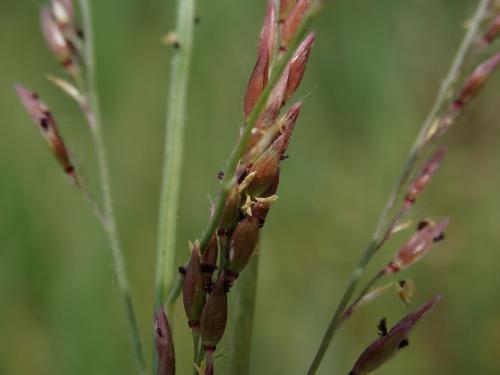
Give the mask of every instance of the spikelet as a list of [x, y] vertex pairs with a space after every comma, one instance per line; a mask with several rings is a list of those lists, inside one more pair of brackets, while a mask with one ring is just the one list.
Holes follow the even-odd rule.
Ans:
[[20, 85], [16, 85], [15, 89], [24, 107], [39, 129], [53, 155], [66, 174], [78, 185], [75, 168], [70, 158], [70, 155], [62, 137], [59, 132], [57, 124], [53, 116], [44, 102], [41, 101], [37, 93], [31, 91]]

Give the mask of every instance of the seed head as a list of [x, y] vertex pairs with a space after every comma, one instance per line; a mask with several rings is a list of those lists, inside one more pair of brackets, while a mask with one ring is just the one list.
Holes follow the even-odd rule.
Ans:
[[77, 183], [75, 169], [70, 159], [69, 152], [59, 132], [56, 122], [48, 108], [39, 98], [38, 94], [27, 89], [20, 85], [16, 85], [15, 88], [17, 94], [26, 110], [40, 130], [43, 137], [47, 143], [52, 153], [65, 172], [67, 174]]
[[395, 356], [400, 350], [408, 345], [408, 335], [418, 321], [424, 316], [433, 308], [435, 304], [441, 300], [441, 296], [438, 295], [414, 312], [409, 314], [401, 320], [388, 332], [382, 335], [369, 346], [361, 355], [355, 364], [349, 375], [365, 375], [375, 370]]
[[389, 263], [385, 270], [386, 274], [395, 273], [414, 264], [424, 257], [431, 248], [434, 242], [442, 238], [445, 230], [450, 221], [446, 218], [435, 224], [430, 223], [413, 235], [407, 243], [402, 247], [399, 250], [395, 256], [394, 260]]
[[169, 326], [167, 317], [162, 306], [155, 316], [155, 336], [156, 348], [158, 355], [158, 366], [157, 375], [175, 375], [175, 354], [171, 331]]

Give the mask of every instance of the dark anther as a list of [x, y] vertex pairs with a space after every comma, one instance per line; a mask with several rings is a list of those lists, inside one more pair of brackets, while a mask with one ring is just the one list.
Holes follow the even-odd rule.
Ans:
[[217, 268], [217, 266], [211, 264], [203, 263], [201, 265], [201, 270], [203, 273], [207, 273], [212, 274]]
[[76, 31], [76, 35], [82, 40], [84, 40], [84, 33], [82, 29], [81, 28], [77, 28]]
[[247, 176], [247, 172], [245, 170], [245, 173], [241, 173], [243, 174], [239, 177], [238, 181], [238, 184], [242, 183], [246, 177]]
[[441, 233], [433, 239], [434, 242], [438, 242], [443, 240], [445, 239], [445, 235], [443, 231], [442, 233]]
[[425, 228], [430, 224], [429, 221], [425, 220], [420, 221], [417, 225], [417, 231], [419, 231]]
[[40, 126], [45, 130], [47, 130], [49, 126], [48, 118], [47, 117], [43, 117], [40, 121]]
[[398, 348], [399, 349], [403, 349], [409, 346], [409, 341], [408, 339], [404, 339], [399, 343]]
[[378, 328], [378, 332], [379, 336], [386, 336], [387, 334], [387, 323], [386, 318], [382, 318], [379, 323], [377, 327]]
[[465, 104], [463, 100], [459, 99], [457, 100], [453, 103], [452, 108], [455, 110], [459, 110], [463, 108]]
[[178, 41], [174, 41], [176, 42], [173, 42], [172, 46], [176, 49], [179, 49], [181, 46], [179, 42]]
[[201, 20], [201, 17], [199, 16], [195, 16], [194, 21], [195, 24], [200, 24]]
[[157, 327], [155, 331], [156, 333], [159, 337], [163, 337], [163, 333], [160, 327]]
[[35, 92], [32, 92], [31, 95], [33, 99], [37, 100], [39, 99], [39, 95]]
[[400, 280], [398, 283], [398, 285], [402, 288], [404, 288], [405, 287], [407, 283], [406, 280]]
[[288, 159], [289, 157], [289, 155], [283, 155], [281, 156], [280, 157], [281, 162], [282, 161]]
[[65, 172], [70, 175], [74, 173], [75, 169], [74, 166], [71, 165], [65, 168]]
[[232, 286], [232, 285], [233, 284], [228, 282], [224, 284], [224, 290], [226, 294], [229, 293]]
[[184, 266], [180, 266], [178, 269], [178, 271], [183, 277], [186, 273], [186, 268]]
[[217, 175], [217, 179], [221, 181], [224, 179], [224, 173], [223, 171], [219, 171]]
[[262, 228], [263, 227], [265, 223], [265, 219], [263, 218], [259, 218], [259, 228]]

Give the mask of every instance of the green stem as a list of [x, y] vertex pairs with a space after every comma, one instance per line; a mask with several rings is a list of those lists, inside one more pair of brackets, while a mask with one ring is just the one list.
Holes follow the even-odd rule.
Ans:
[[367, 266], [379, 248], [388, 224], [389, 216], [402, 189], [417, 163], [430, 128], [448, 101], [450, 92], [457, 81], [465, 65], [467, 56], [471, 50], [477, 37], [480, 25], [486, 14], [490, 0], [481, 0], [471, 21], [468, 30], [460, 46], [449, 71], [442, 85], [432, 108], [421, 128], [400, 176], [394, 189], [390, 195], [387, 203], [380, 217], [372, 238], [367, 246], [335, 311], [326, 330], [323, 338], [307, 373], [308, 375], [312, 375], [316, 373], [337, 329], [340, 325], [343, 314]]
[[[236, 286], [236, 306], [233, 321], [233, 329], [230, 364], [230, 375], [248, 375], [250, 372], [250, 362], [253, 326], [255, 311], [259, 260], [259, 256], [257, 253], [240, 277]], [[256, 253], [259, 251], [257, 247]]]
[[195, 10], [195, 0], [179, 0], [176, 31], [178, 42], [171, 64], [170, 83], [168, 101], [168, 113], [166, 123], [165, 157], [160, 201], [159, 224], [159, 233], [157, 257], [156, 282], [156, 307], [164, 303], [166, 291], [170, 290], [175, 281], [176, 235], [179, 197], [183, 159], [185, 118], [186, 118], [186, 104], [187, 90], [192, 51]]
[[143, 354], [139, 331], [134, 310], [127, 276], [122, 248], [120, 242], [114, 213], [109, 171], [106, 151], [101, 128], [99, 103], [96, 85], [96, 76], [93, 39], [93, 32], [90, 5], [88, 0], [80, 0], [80, 4], [82, 12], [84, 33], [86, 38], [85, 47], [85, 52], [87, 72], [87, 92], [89, 103], [89, 107], [86, 116], [92, 131], [93, 138], [95, 145], [101, 181], [104, 207], [104, 214], [106, 221], [104, 228], [110, 242], [112, 254], [113, 263], [119, 289], [125, 309], [131, 342], [134, 350], [136, 362], [139, 374], [145, 374], [146, 370], [146, 363]]
[[[304, 18], [293, 39], [289, 44], [288, 50], [277, 60], [272, 73], [266, 86], [243, 127], [241, 135], [230, 156], [227, 167], [225, 171], [221, 189], [215, 207], [214, 212], [200, 240], [200, 248], [203, 252], [217, 227], [230, 190], [235, 182], [238, 166], [242, 155], [250, 138], [251, 132], [264, 109], [265, 109], [270, 94], [285, 70], [288, 63], [293, 54], [305, 35], [312, 21], [319, 11], [322, 2], [318, 0], [311, 5], [310, 10]], [[173, 304], [180, 294], [181, 282], [179, 277], [177, 281], [170, 290], [167, 302], [170, 306]]]

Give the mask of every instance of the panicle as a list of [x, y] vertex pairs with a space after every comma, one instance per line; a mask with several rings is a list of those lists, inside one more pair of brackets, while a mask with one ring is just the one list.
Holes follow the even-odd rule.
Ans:
[[496, 69], [500, 63], [500, 52], [498, 52], [476, 68], [472, 73], [466, 82], [463, 88], [458, 97], [453, 104], [453, 109], [458, 110], [462, 109], [469, 101], [473, 99], [484, 86], [488, 79], [491, 75]]
[[355, 364], [349, 375], [365, 375], [377, 369], [395, 356], [398, 352], [409, 344], [408, 335], [418, 321], [423, 317], [441, 300], [441, 296], [438, 295], [417, 310], [411, 313], [398, 322], [389, 332], [382, 332], [382, 336], [373, 342], [361, 355]]
[[20, 85], [16, 85], [15, 88], [17, 94], [26, 110], [40, 130], [43, 137], [47, 143], [52, 153], [67, 175], [69, 175], [77, 184], [76, 174], [74, 166], [70, 159], [69, 152], [60, 134], [55, 120], [48, 108], [39, 98], [38, 94], [27, 89]]
[[183, 298], [184, 306], [188, 320], [188, 324], [193, 331], [199, 331], [201, 313], [205, 302], [205, 291], [201, 266], [201, 265], [199, 244], [192, 245], [190, 260], [185, 270], [183, 285]]
[[156, 348], [158, 356], [158, 366], [157, 375], [175, 375], [175, 355], [174, 346], [172, 338], [172, 334], [165, 311], [162, 306], [155, 316], [155, 336]]
[[420, 173], [412, 182], [409, 187], [406, 195], [404, 204], [408, 207], [414, 204], [416, 200], [428, 184], [433, 176], [440, 166], [443, 159], [448, 149], [444, 146], [437, 150], [430, 160], [429, 160]]
[[385, 274], [395, 273], [414, 264], [424, 257], [431, 248], [433, 243], [442, 239], [444, 235], [444, 232], [449, 223], [449, 219], [445, 218], [436, 224], [429, 223], [410, 238], [408, 242], [399, 249], [393, 260], [389, 263], [385, 269]]

